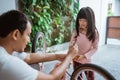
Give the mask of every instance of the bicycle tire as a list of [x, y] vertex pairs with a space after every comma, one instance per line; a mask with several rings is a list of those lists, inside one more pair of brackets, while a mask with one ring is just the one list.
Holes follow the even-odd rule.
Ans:
[[91, 71], [95, 72], [99, 74], [103, 77], [104, 77], [105, 80], [117, 80], [113, 77], [114, 76], [110, 74], [107, 70], [102, 67], [95, 64], [86, 63], [88, 64], [83, 64], [80, 66], [72, 73], [71, 78], [70, 80], [75, 80], [76, 75], [81, 72], [87, 70], [87, 71]]
[[44, 54], [46, 50], [46, 43], [44, 35], [42, 32], [37, 32], [37, 33], [33, 40], [32, 45], [32, 51], [30, 52], [34, 52], [32, 53], [37, 52], [36, 49], [36, 43], [40, 37], [41, 38], [44, 39], [45, 43], [44, 41], [44, 46], [43, 44], [44, 50], [43, 49], [44, 53], [43, 51]]
[[[43, 49], [42, 53], [47, 53], [45, 52], [46, 50], [46, 43], [44, 34], [41, 32], [37, 32], [35, 37], [33, 38], [32, 47], [32, 51], [30, 52], [35, 53], [37, 53], [37, 49], [36, 46], [39, 38], [42, 38], [44, 42], [43, 45]], [[36, 69], [40, 71], [43, 71], [44, 63], [43, 65], [43, 61], [42, 63], [31, 64], [31, 68], [32, 66], [35, 70]]]

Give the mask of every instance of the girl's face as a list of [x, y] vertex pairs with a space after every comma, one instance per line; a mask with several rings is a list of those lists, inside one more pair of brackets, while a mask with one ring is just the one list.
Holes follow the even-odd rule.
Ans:
[[79, 20], [79, 24], [80, 28], [86, 29], [87, 27], [87, 19], [82, 18], [80, 19]]

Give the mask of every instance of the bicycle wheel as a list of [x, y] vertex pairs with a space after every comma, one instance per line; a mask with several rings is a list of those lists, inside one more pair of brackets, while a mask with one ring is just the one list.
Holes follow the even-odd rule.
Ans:
[[45, 53], [46, 49], [46, 42], [44, 34], [41, 32], [37, 32], [37, 33], [33, 40], [32, 47], [32, 52], [38, 52], [42, 51], [42, 53]]
[[[92, 79], [88, 79], [85, 73], [85, 71], [90, 71], [94, 72], [94, 75], [95, 79], [93, 80], [116, 80], [109, 72], [100, 66], [93, 64], [84, 64], [80, 66], [73, 72], [70, 80], [90, 80]], [[80, 77], [80, 74], [82, 74], [82, 77]]]
[[[32, 51], [30, 52], [35, 53], [41, 53], [39, 54], [44, 53], [45, 55], [46, 51], [46, 42], [44, 34], [41, 32], [37, 32], [37, 33], [33, 40], [32, 47]], [[36, 64], [32, 64], [31, 66], [36, 69], [42, 71], [43, 71], [44, 65], [43, 63], [40, 63]]]

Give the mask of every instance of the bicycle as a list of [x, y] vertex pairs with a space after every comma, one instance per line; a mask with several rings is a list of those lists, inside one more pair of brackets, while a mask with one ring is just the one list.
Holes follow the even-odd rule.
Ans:
[[[95, 75], [95, 80], [117, 80], [112, 76], [114, 75], [110, 75], [112, 74], [107, 71], [107, 70], [100, 66], [95, 64], [90, 64], [86, 63], [88, 64], [83, 64], [80, 66], [75, 70], [74, 70], [72, 74], [70, 74], [67, 70], [66, 74], [67, 73], [68, 76], [69, 74], [70, 80], [88, 80], [84, 72], [87, 71], [93, 71]], [[37, 32], [36, 36], [34, 38], [32, 45], [32, 52], [37, 52], [37, 51], [41, 52], [45, 54], [46, 48], [46, 42], [44, 34], [41, 32]], [[33, 66], [35, 69], [39, 70], [43, 70], [44, 64], [42, 63], [38, 64], [37, 64]], [[82, 77], [80, 77], [80, 75], [82, 72]], [[40, 43], [41, 41], [41, 45]], [[40, 40], [41, 39], [43, 40]]]

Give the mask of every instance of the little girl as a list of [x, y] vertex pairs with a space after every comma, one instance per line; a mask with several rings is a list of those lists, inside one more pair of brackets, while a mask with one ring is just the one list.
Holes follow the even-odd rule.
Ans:
[[[95, 25], [95, 18], [93, 10], [89, 7], [84, 7], [82, 8], [81, 8], [77, 15], [76, 23], [75, 28], [76, 28], [74, 32], [73, 33], [71, 40], [72, 43], [72, 41], [76, 41], [76, 42], [78, 46], [78, 52], [77, 56], [73, 59], [73, 65], [74, 69], [75, 69], [81, 65], [86, 63], [90, 63], [91, 61], [91, 56], [96, 52], [98, 47], [99, 35], [97, 29]], [[91, 71], [85, 71], [85, 75], [87, 76], [88, 80], [94, 80], [94, 73]], [[80, 78], [77, 80], [81, 80]], [[81, 73], [80, 76], [82, 77]]]

